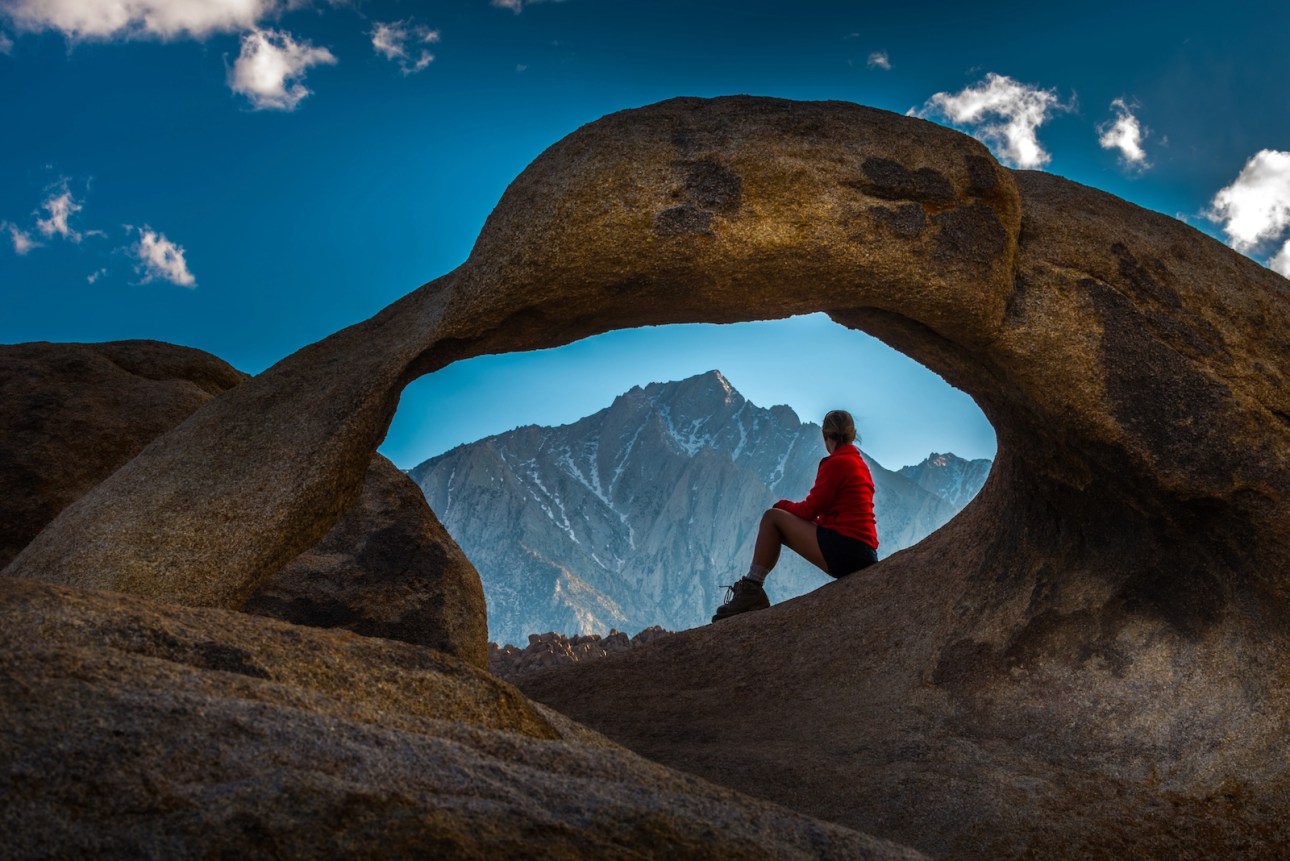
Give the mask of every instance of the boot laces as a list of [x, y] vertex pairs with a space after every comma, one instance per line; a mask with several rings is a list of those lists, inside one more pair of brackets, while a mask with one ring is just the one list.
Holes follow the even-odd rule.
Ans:
[[737, 581], [736, 583], [726, 584], [724, 587], [725, 591], [723, 605], [728, 605], [733, 601], [736, 593]]

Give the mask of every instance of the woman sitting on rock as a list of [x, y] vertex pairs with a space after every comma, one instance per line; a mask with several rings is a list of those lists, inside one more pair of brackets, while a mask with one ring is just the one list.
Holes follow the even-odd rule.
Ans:
[[747, 611], [765, 609], [771, 605], [762, 584], [777, 562], [785, 545], [831, 576], [840, 578], [875, 563], [878, 543], [873, 505], [874, 484], [869, 470], [854, 442], [857, 435], [852, 417], [847, 411], [833, 410], [825, 416], [822, 427], [824, 443], [829, 453], [820, 463], [815, 483], [803, 502], [780, 500], [762, 516], [749, 572], [729, 588], [728, 600], [717, 609], [713, 622]]

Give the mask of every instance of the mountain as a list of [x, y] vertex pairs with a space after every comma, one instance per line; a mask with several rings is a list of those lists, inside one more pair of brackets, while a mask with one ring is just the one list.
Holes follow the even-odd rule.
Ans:
[[933, 453], [920, 464], [902, 467], [897, 472], [923, 488], [945, 499], [958, 509], [962, 509], [980, 491], [989, 473], [992, 463], [990, 459], [967, 460], [950, 453]]
[[[456, 448], [409, 471], [446, 527], [479, 570], [487, 599], [490, 639], [521, 644], [533, 632], [604, 633], [610, 628], [636, 630], [656, 624], [673, 631], [706, 623], [723, 596], [723, 587], [746, 571], [761, 512], [778, 498], [802, 499], [809, 489], [824, 451], [818, 424], [804, 423], [786, 406], [762, 408], [749, 402], [716, 370], [684, 380], [632, 388], [603, 410], [562, 428], [527, 426]], [[881, 556], [909, 546], [950, 519], [959, 508], [908, 478], [884, 468], [866, 456], [875, 480]], [[826, 583], [828, 577], [789, 552], [766, 583], [772, 601], [781, 601]]]

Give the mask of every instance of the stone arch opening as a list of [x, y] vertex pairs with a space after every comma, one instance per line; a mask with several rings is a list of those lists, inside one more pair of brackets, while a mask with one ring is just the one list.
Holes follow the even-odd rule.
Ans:
[[[443, 525], [479, 571], [488, 605], [490, 640], [523, 645], [533, 633], [607, 634], [612, 627], [633, 633], [656, 625], [674, 631], [706, 624], [726, 585], [746, 568], [761, 511], [778, 497], [804, 498], [823, 452], [815, 427], [826, 410], [840, 406], [855, 411], [876, 484], [881, 559], [913, 545], [953, 518], [980, 487], [994, 453], [994, 431], [971, 400], [924, 367], [862, 332], [839, 326], [821, 314], [781, 320], [729, 325], [687, 325], [621, 330], [537, 353], [485, 356], [452, 365], [407, 387], [383, 451], [420, 486]], [[829, 579], [793, 554], [786, 555], [767, 588], [776, 604], [821, 586]], [[439, 412], [476, 430], [430, 441], [431, 451], [412, 442]]]

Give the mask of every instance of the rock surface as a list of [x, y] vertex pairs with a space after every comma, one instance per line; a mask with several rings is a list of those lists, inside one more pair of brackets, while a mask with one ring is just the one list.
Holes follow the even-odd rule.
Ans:
[[356, 633], [424, 645], [456, 656], [482, 668], [487, 666], [487, 626], [484, 593], [478, 573], [432, 513], [417, 485], [387, 459], [378, 455], [372, 459], [359, 501], [318, 544], [306, 551], [262, 584], [241, 609], [245, 611], [308, 626], [346, 629]]
[[[203, 351], [154, 341], [125, 341], [97, 344], [36, 343], [0, 346], [0, 439], [5, 455], [0, 473], [0, 568], [7, 564], [57, 514], [133, 458], [151, 441], [182, 422], [212, 398], [250, 378]], [[478, 575], [429, 509], [420, 490], [387, 459], [373, 455], [358, 503], [315, 545], [272, 576], [253, 595], [243, 609], [301, 624], [332, 627], [429, 646], [485, 667], [487, 659], [485, 606]]]
[[915, 859], [920, 855], [657, 766], [524, 699], [515, 689], [462, 662], [422, 648], [223, 611], [160, 606], [134, 597], [61, 588], [26, 580], [0, 577], [0, 825], [2, 857], [191, 858], [231, 857], [354, 858], [396, 857], [553, 859], [658, 857], [764, 859], [778, 858]]
[[680, 99], [603, 118], [549, 148], [508, 189], [464, 266], [214, 400], [60, 514], [7, 569], [10, 573], [200, 605], [238, 607], [268, 576], [322, 537], [359, 496], [368, 464], [408, 380], [467, 355], [550, 346], [608, 329], [671, 322], [726, 322], [822, 310], [901, 349], [973, 396], [997, 430], [1000, 453], [984, 490], [948, 527], [866, 573], [770, 609], [567, 670], [538, 673], [524, 690], [660, 761], [946, 857], [1280, 857], [1290, 843], [1285, 735], [1290, 661], [1290, 282], [1181, 223], [1053, 176], [1003, 170], [975, 140], [922, 121], [847, 104], [741, 98]]
[[0, 510], [0, 571], [62, 510], [140, 452], [153, 439], [171, 429], [212, 398], [248, 378], [218, 358], [198, 350], [152, 341], [126, 341], [100, 344], [55, 344], [42, 342], [0, 346]]

